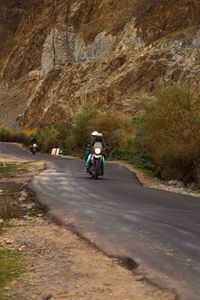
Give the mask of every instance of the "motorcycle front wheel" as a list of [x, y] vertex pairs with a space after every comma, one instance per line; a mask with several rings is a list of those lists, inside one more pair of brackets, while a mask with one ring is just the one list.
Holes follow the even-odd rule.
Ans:
[[100, 164], [99, 160], [95, 160], [94, 164], [95, 174], [94, 173], [94, 177], [97, 181], [99, 174], [99, 162]]

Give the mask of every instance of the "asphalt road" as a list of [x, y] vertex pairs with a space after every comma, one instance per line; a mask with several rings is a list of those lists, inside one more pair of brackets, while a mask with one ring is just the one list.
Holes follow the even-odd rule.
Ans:
[[[138, 263], [140, 271], [144, 272], [148, 279], [163, 287], [169, 288], [177, 293], [181, 299], [194, 300], [200, 299], [200, 198], [187, 196], [154, 189], [144, 188], [133, 173], [120, 164], [107, 164], [105, 176], [97, 180], [91, 179], [85, 171], [83, 162], [78, 160], [42, 155], [38, 155], [36, 159], [43, 159], [49, 161], [48, 168], [32, 180], [31, 186], [41, 201], [48, 204], [53, 211], [60, 212], [60, 217], [64, 218], [66, 223], [73, 225], [77, 231], [107, 252], [122, 256], [128, 256]], [[8, 154], [32, 160], [33, 156], [14, 145], [0, 143], [0, 153]]]

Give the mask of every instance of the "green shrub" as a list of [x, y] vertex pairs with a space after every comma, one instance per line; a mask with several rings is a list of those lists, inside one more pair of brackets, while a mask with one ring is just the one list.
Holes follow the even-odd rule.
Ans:
[[24, 133], [24, 132], [20, 130], [10, 129], [1, 129], [0, 132], [0, 141], [5, 142], [12, 142], [23, 143], [24, 145], [28, 145], [29, 143], [29, 139], [28, 135]]
[[57, 139], [57, 135], [58, 133], [56, 129], [52, 128], [48, 129], [44, 130], [46, 129], [38, 130], [38, 131], [35, 135], [35, 137], [37, 141], [38, 146], [40, 150], [40, 152], [45, 153], [50, 153], [52, 148], [60, 147]]
[[127, 146], [127, 139], [129, 139], [129, 145], [130, 143], [131, 137], [133, 141], [133, 139], [134, 129], [131, 118], [121, 112], [115, 111], [99, 111], [98, 115], [91, 121], [91, 128], [103, 133], [105, 139], [108, 143], [109, 145], [110, 151], [116, 147], [120, 148], [121, 147], [126, 148]]
[[97, 129], [91, 129], [91, 121], [95, 119], [98, 114], [98, 113], [95, 109], [89, 108], [82, 111], [78, 112], [73, 123], [72, 130], [72, 137], [71, 141], [72, 145], [72, 150], [79, 149], [85, 146], [87, 142], [89, 137], [91, 136], [91, 132]]
[[149, 170], [153, 170], [154, 166], [154, 161], [151, 155], [145, 150], [130, 150], [115, 148], [110, 154], [110, 158], [113, 160], [117, 160], [126, 161], [142, 169]]
[[76, 115], [75, 120], [72, 125], [71, 135], [70, 135], [69, 139], [71, 146], [71, 151], [84, 151], [87, 143], [90, 138], [93, 131], [97, 131], [102, 133], [105, 140], [109, 146], [109, 152], [113, 150], [114, 148], [123, 146], [129, 148], [133, 145], [134, 133], [134, 129], [131, 118], [127, 116], [120, 112], [114, 111], [106, 111], [89, 107]]
[[194, 180], [200, 186], [200, 96], [196, 91], [190, 90], [188, 86], [174, 84], [167, 87], [158, 87], [153, 91], [154, 100], [150, 101], [144, 101], [143, 106], [143, 112], [136, 122], [137, 126], [137, 135], [136, 133], [135, 143], [137, 147], [148, 149], [148, 150], [153, 156], [159, 168], [160, 173], [164, 172], [166, 177], [182, 180], [186, 183]]
[[5, 142], [7, 142], [8, 141], [10, 136], [10, 132], [9, 129], [5, 129], [3, 128], [0, 132], [0, 141]]

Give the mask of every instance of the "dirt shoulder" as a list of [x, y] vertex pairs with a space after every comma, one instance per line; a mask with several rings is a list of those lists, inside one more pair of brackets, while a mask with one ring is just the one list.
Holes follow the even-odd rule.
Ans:
[[99, 250], [76, 235], [71, 230], [55, 224], [49, 219], [42, 207], [35, 201], [34, 194], [27, 188], [27, 184], [32, 177], [40, 172], [44, 167], [44, 162], [38, 162], [26, 166], [23, 168], [8, 174], [0, 176], [0, 203], [8, 201], [9, 198], [10, 204], [15, 206], [15, 212], [19, 216], [9, 220], [6, 227], [0, 234], [0, 249], [6, 249], [17, 250], [23, 252], [22, 268], [23, 272], [20, 273], [19, 277], [4, 286], [1, 292], [1, 299], [89, 299], [101, 299], [162, 300], [170, 300], [175, 299], [175, 295], [169, 292], [160, 289], [148, 283], [143, 276], [136, 275], [120, 265], [118, 260], [109, 258]]

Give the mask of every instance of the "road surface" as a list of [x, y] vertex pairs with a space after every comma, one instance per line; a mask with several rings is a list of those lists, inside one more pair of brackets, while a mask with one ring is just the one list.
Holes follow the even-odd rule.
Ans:
[[[200, 198], [163, 191], [156, 189], [144, 188], [140, 183], [135, 175], [121, 164], [107, 164], [105, 176], [97, 180], [91, 179], [85, 171], [83, 161], [38, 154], [37, 159], [43, 159], [49, 162], [46, 170], [32, 180], [31, 187], [36, 193], [39, 200], [48, 205], [52, 211], [67, 224], [72, 226], [81, 234], [105, 252], [117, 255], [131, 257], [139, 266], [139, 270], [143, 272], [149, 280], [163, 287], [169, 288], [177, 293], [182, 300], [200, 300]], [[0, 143], [0, 153], [18, 156], [19, 158], [33, 159], [33, 156], [15, 145]]]

